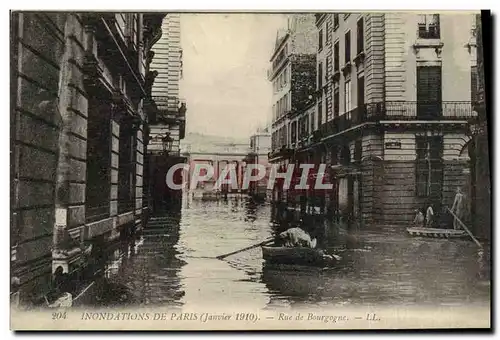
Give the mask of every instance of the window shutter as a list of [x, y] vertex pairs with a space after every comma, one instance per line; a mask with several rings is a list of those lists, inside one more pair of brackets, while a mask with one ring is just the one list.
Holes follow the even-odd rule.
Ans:
[[419, 66], [417, 69], [417, 114], [419, 118], [428, 119], [436, 118], [441, 116], [442, 81], [441, 76], [441, 66]]

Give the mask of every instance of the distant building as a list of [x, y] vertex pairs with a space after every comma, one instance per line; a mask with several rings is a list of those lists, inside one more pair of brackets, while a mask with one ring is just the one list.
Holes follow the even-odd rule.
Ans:
[[154, 83], [152, 87], [152, 101], [157, 109], [151, 112], [150, 119], [150, 138], [147, 146], [146, 179], [148, 190], [155, 210], [165, 209], [174, 204], [180, 205], [182, 191], [172, 190], [165, 185], [165, 175], [172, 165], [183, 162], [184, 158], [180, 157], [180, 140], [184, 139], [186, 122], [186, 104], [180, 97], [180, 84], [183, 69], [182, 64], [180, 13], [168, 13], [162, 21], [162, 36], [152, 49], [150, 57], [152, 58], [151, 67]]
[[[248, 151], [248, 143], [243, 140], [239, 140], [191, 133], [187, 135], [185, 140], [182, 141], [181, 151], [181, 155], [186, 158], [187, 162], [190, 166], [190, 171], [186, 180], [186, 185], [189, 185], [192, 179], [192, 172], [195, 168], [196, 164], [211, 166], [214, 170], [213, 176], [209, 179], [197, 184], [196, 188], [193, 188], [193, 193], [213, 192], [216, 181], [224, 170], [229, 166], [234, 166], [236, 177], [236, 183], [238, 187], [233, 189], [230, 185], [221, 185], [220, 191], [230, 193], [240, 193], [245, 165], [243, 159], [246, 155]], [[201, 175], [207, 174], [203, 170]]]
[[[266, 168], [266, 174], [268, 174], [270, 166], [268, 159], [268, 155], [271, 150], [271, 134], [265, 129], [257, 132], [250, 137], [250, 145], [247, 156], [243, 159], [247, 165], [251, 164], [255, 165], [260, 164]], [[261, 181], [252, 181], [249, 185], [248, 191], [249, 195], [261, 198], [267, 198], [267, 181], [265, 176]], [[256, 170], [251, 174], [248, 175], [257, 175]]]
[[474, 15], [470, 13], [444, 13], [426, 14], [389, 12], [385, 13], [324, 13], [315, 15], [320, 45], [318, 49], [318, 83], [315, 142], [307, 147], [315, 149], [319, 160], [330, 165], [329, 177], [335, 188], [325, 196], [326, 210], [346, 217], [351, 220], [389, 224], [404, 225], [411, 221], [414, 209], [422, 209], [431, 203], [439, 214], [445, 206], [452, 206], [456, 188], [460, 187], [469, 198], [468, 150], [470, 138], [467, 134], [467, 121], [474, 115], [471, 103], [476, 94], [474, 83], [476, 76], [476, 45], [471, 42]]
[[292, 140], [296, 138], [296, 122], [292, 127], [290, 122], [293, 118], [307, 110], [314, 101], [316, 78], [316, 59], [317, 45], [315, 25], [315, 18], [313, 14], [293, 14], [289, 16], [287, 29], [278, 31], [274, 50], [270, 60], [271, 66], [268, 72], [268, 79], [273, 85], [273, 115], [271, 129], [271, 151], [269, 155], [270, 162], [280, 164], [284, 166], [290, 162], [290, 151], [292, 147]]

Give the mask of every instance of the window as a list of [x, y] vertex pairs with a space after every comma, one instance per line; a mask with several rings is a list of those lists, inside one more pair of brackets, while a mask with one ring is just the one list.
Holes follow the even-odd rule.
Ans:
[[350, 80], [345, 82], [345, 87], [344, 96], [345, 94], [344, 101], [344, 110], [345, 112], [349, 112], [351, 109], [351, 104], [352, 106], [351, 99], [351, 82]]
[[441, 194], [443, 170], [442, 158], [443, 148], [443, 141], [441, 136], [416, 136], [416, 195], [420, 197], [428, 197], [439, 198]]
[[441, 72], [441, 66], [417, 66], [417, 117], [424, 119], [429, 119], [441, 117], [442, 109], [441, 101], [442, 95]]
[[318, 116], [318, 121], [317, 123], [319, 128], [322, 124], [322, 103], [321, 98], [317, 105], [319, 106], [317, 106]]
[[358, 77], [357, 88], [357, 105], [360, 109], [361, 108], [364, 106], [364, 94], [365, 90], [364, 81], [364, 77], [360, 77], [359, 79]]
[[362, 157], [362, 140], [357, 140], [355, 141], [354, 150], [354, 160], [357, 161], [361, 161]]
[[418, 31], [418, 37], [424, 39], [440, 39], [440, 19], [439, 14], [424, 14], [419, 16]]
[[291, 143], [295, 143], [297, 139], [297, 121], [295, 121], [291, 123]]
[[288, 82], [288, 71], [286, 67], [283, 72], [284, 84], [285, 86]]
[[118, 190], [118, 212], [122, 213], [133, 209], [135, 203], [134, 199], [135, 193], [135, 168], [136, 166], [134, 158], [135, 152], [134, 154], [135, 138], [131, 124], [124, 123], [120, 125], [119, 152]]
[[323, 47], [323, 30], [321, 29], [319, 30], [318, 43], [318, 51], [321, 51]]
[[111, 107], [107, 103], [94, 98], [89, 99], [88, 114], [87, 142], [86, 197], [86, 218], [87, 222], [99, 220], [108, 217], [110, 210], [109, 203], [110, 197], [111, 181], [110, 177], [111, 157], [111, 126], [110, 122], [111, 114]]
[[340, 108], [339, 101], [339, 90], [337, 87], [334, 91], [334, 102], [333, 104], [334, 118], [339, 116], [339, 106]]
[[359, 54], [364, 51], [364, 21], [362, 17], [357, 23], [357, 54]]
[[318, 73], [317, 78], [318, 76], [317, 82], [318, 86], [318, 90], [321, 90], [323, 86], [323, 66], [322, 62], [319, 62], [318, 65]]
[[313, 112], [311, 115], [310, 113], [310, 129], [311, 133], [313, 131], [315, 131], [315, 124], [314, 119], [315, 121], [315, 116]]
[[304, 137], [307, 137], [308, 136], [310, 132], [309, 127], [309, 115], [306, 115], [304, 118], [304, 133], [305, 133]]
[[339, 71], [339, 42], [337, 41], [334, 45], [334, 73]]
[[351, 57], [351, 36], [350, 31], [349, 31], [345, 33], [345, 64], [346, 64], [350, 61]]
[[339, 24], [339, 14], [333, 14], [333, 22], [334, 30], [336, 30], [338, 28]]
[[478, 102], [478, 82], [477, 75], [478, 77], [477, 70], [477, 66], [471, 66], [471, 100], [473, 104], [473, 105]]

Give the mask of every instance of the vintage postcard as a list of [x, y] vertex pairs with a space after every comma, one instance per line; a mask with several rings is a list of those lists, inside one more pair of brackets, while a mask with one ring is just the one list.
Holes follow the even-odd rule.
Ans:
[[10, 284], [11, 330], [335, 330], [491, 328], [491, 195], [485, 74], [492, 71], [483, 54], [484, 27], [490, 23], [489, 12], [431, 11], [197, 13], [164, 11], [11, 12], [10, 53], [11, 82], [10, 141], [11, 210], [10, 241]]

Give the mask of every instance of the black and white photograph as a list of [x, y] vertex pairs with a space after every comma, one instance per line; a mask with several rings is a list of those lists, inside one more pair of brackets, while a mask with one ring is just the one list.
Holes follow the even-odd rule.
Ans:
[[94, 10], [80, 11], [10, 11], [10, 326], [12, 330], [235, 330], [380, 330], [491, 329], [492, 208], [490, 90], [491, 58], [482, 45], [491, 46], [491, 11], [463, 11], [250, 11]]

